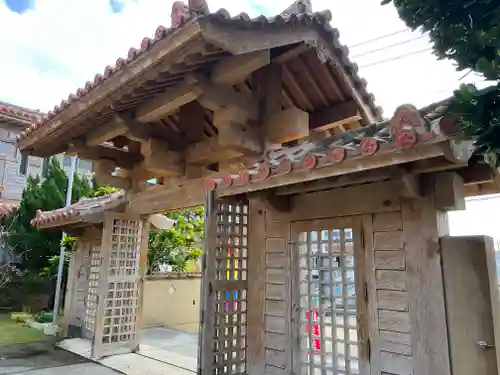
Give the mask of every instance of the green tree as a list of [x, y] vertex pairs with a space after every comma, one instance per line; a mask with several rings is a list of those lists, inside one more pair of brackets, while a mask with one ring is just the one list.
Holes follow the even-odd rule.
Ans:
[[176, 221], [176, 225], [167, 230], [156, 229], [152, 229], [149, 234], [148, 253], [148, 274], [159, 271], [160, 265], [165, 264], [171, 265], [174, 271], [182, 272], [187, 259], [196, 259], [202, 255], [199, 246], [203, 236], [204, 224], [204, 207], [198, 207], [194, 209], [188, 209], [176, 212], [168, 213], [166, 216]]
[[[29, 177], [21, 199], [20, 206], [17, 212], [5, 219], [5, 226], [9, 229], [5, 239], [10, 250], [22, 257], [22, 267], [27, 270], [37, 272], [41, 271], [50, 265], [52, 259], [59, 254], [61, 239], [61, 231], [55, 230], [41, 230], [32, 226], [30, 222], [36, 215], [36, 210], [40, 209], [44, 211], [64, 207], [68, 180], [65, 172], [61, 167], [57, 159], [52, 158], [48, 166], [46, 174], [43, 179], [36, 177]], [[93, 190], [89, 181], [75, 174], [72, 192], [72, 199], [73, 203], [85, 196], [90, 196]]]
[[454, 96], [449, 106], [449, 113], [457, 116], [466, 136], [476, 141], [477, 152], [484, 155], [489, 162], [499, 165], [500, 161], [500, 7], [500, 1], [490, 0], [384, 0], [382, 4], [393, 3], [397, 10], [401, 19], [413, 30], [418, 29], [422, 32], [428, 32], [432, 42], [434, 52], [439, 59], [450, 59], [456, 62], [458, 70], [467, 70], [479, 73], [488, 80], [496, 81], [493, 85], [480, 91], [473, 85], [463, 85], [454, 92]]

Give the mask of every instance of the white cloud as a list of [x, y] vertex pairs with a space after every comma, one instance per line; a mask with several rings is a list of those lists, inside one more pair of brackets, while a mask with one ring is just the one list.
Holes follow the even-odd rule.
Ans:
[[[0, 1], [0, 52], [0, 100], [43, 110], [48, 110], [93, 78], [95, 73], [102, 72], [107, 64], [113, 64], [119, 56], [125, 56], [130, 46], [138, 46], [144, 36], [152, 36], [158, 24], [169, 26], [172, 0], [124, 0], [123, 12], [114, 14], [107, 0], [35, 0], [34, 9], [20, 15], [12, 12]], [[429, 47], [425, 37], [378, 52], [365, 55], [355, 59], [361, 67], [360, 74], [369, 81], [369, 90], [375, 94], [378, 103], [390, 114], [398, 104], [409, 102], [421, 106], [449, 95], [452, 89], [458, 86], [458, 79], [464, 73], [456, 73], [450, 62], [438, 62], [429, 51], [406, 58], [367, 67], [362, 66]], [[368, 0], [313, 0], [314, 10], [331, 9], [333, 16], [332, 24], [340, 30], [342, 44], [352, 45], [405, 28], [392, 6], [381, 7], [378, 1]], [[208, 0], [212, 12], [223, 7], [233, 13], [246, 12], [253, 16], [257, 15], [256, 9], [268, 9], [268, 15], [276, 14], [290, 4], [292, 0], [276, 0], [272, 2], [261, 0], [230, 1], [226, 0]], [[352, 56], [362, 55], [368, 51], [417, 37], [417, 33], [405, 32], [351, 49]], [[478, 81], [473, 76], [469, 75], [464, 81]]]

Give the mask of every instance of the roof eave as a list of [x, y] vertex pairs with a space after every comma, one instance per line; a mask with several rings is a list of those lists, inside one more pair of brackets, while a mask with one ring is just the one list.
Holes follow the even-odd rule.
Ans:
[[184, 46], [201, 34], [201, 27], [196, 19], [189, 22], [179, 29], [174, 31], [170, 36], [149, 46], [150, 50], [130, 62], [126, 69], [121, 69], [115, 74], [111, 71], [109, 77], [101, 84], [82, 93], [80, 97], [73, 98], [71, 94], [68, 101], [64, 101], [47, 114], [47, 120], [33, 124], [26, 130], [27, 134], [19, 139], [18, 144], [20, 150], [36, 154], [33, 150], [38, 140], [45, 137], [65, 124], [88, 111], [107, 104], [106, 98], [125, 85], [130, 83], [151, 68], [160, 63], [166, 63], [165, 59], [170, 56], [173, 61], [182, 54]]

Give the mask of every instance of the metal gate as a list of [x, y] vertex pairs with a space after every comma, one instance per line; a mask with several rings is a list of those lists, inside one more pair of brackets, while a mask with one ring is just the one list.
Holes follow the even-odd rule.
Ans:
[[206, 248], [204, 276], [204, 309], [202, 313], [202, 339], [200, 368], [203, 374], [222, 375], [245, 374], [247, 362], [247, 323], [248, 235], [248, 202], [240, 200], [221, 199], [206, 205], [208, 223], [207, 230], [208, 245]]
[[99, 294], [102, 298], [98, 305], [96, 331], [93, 346], [93, 357], [130, 352], [138, 347], [138, 323], [137, 319], [139, 310], [141, 277], [140, 272], [140, 260], [143, 224], [140, 218], [132, 219], [128, 216], [117, 214], [108, 214], [105, 221], [102, 244], [102, 266], [100, 275], [101, 281]]
[[295, 258], [294, 287], [295, 324], [294, 333], [301, 344], [293, 349], [300, 351], [293, 358], [300, 358], [300, 363], [294, 363], [295, 373], [306, 375], [344, 375], [359, 374], [357, 310], [357, 298], [360, 286], [356, 284], [355, 250], [355, 236], [360, 228], [354, 225], [357, 221], [353, 219], [323, 219], [291, 223], [292, 249]]

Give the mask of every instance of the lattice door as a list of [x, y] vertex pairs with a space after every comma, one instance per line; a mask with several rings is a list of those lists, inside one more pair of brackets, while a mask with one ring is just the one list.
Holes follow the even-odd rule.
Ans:
[[295, 277], [296, 284], [295, 289], [299, 322], [296, 326], [296, 334], [301, 342], [297, 358], [300, 358], [300, 364], [294, 364], [297, 373], [305, 375], [344, 375], [359, 374], [357, 311], [357, 291], [361, 286], [356, 287], [355, 249], [353, 232], [358, 230], [351, 219], [325, 219], [320, 220], [292, 223], [293, 249], [298, 265]]
[[139, 309], [139, 297], [141, 279], [140, 270], [140, 260], [142, 236], [142, 222], [139, 218], [135, 220], [116, 214], [107, 216], [105, 229], [103, 235], [103, 272], [101, 272], [102, 284], [100, 291], [102, 302], [99, 306], [98, 313], [98, 323], [93, 349], [93, 356], [98, 357], [106, 355], [129, 352], [138, 346], [138, 327], [137, 320]]
[[88, 277], [88, 288], [87, 295], [85, 299], [85, 313], [83, 325], [83, 338], [92, 339], [95, 333], [96, 319], [98, 303], [99, 283], [101, 268], [102, 257], [101, 256], [100, 245], [90, 245], [90, 253]]
[[205, 295], [205, 303], [201, 362], [203, 374], [221, 375], [246, 374], [247, 342], [247, 315], [248, 239], [248, 202], [232, 201], [223, 199], [215, 202], [207, 235], [209, 243], [206, 256], [206, 278], [208, 285], [208, 291]]

